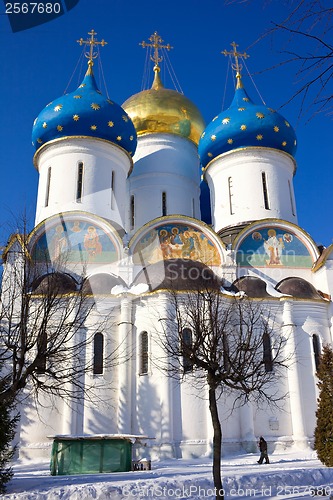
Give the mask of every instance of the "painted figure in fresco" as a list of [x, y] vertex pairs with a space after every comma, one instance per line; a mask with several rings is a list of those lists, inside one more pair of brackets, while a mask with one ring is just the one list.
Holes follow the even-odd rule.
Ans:
[[102, 245], [99, 241], [99, 236], [98, 236], [96, 228], [93, 226], [88, 226], [87, 231], [87, 232], [84, 237], [84, 247], [87, 252], [88, 252], [89, 260], [93, 258], [102, 253]]
[[269, 265], [282, 265], [281, 258], [282, 251], [284, 248], [283, 238], [277, 238], [275, 229], [268, 229], [268, 239], [264, 242], [264, 246], [265, 250], [269, 257], [269, 260], [265, 262]]
[[50, 255], [52, 259], [56, 260], [60, 258], [61, 254], [63, 254], [68, 248], [67, 238], [65, 232], [64, 227], [60, 224], [58, 225], [57, 225], [55, 229], [55, 233], [51, 240], [50, 247], [49, 252], [50, 250]]

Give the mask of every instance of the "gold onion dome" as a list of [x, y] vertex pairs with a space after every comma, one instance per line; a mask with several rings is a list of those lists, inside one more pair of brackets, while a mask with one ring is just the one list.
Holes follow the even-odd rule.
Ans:
[[158, 65], [155, 65], [154, 70], [155, 74], [153, 83], [151, 89], [142, 91], [132, 96], [121, 105], [131, 119], [134, 124], [138, 137], [146, 134], [165, 133], [179, 135], [191, 140], [197, 145], [205, 125], [202, 115], [196, 106], [187, 98], [182, 94], [175, 90], [167, 89], [162, 84], [159, 73], [160, 69]]

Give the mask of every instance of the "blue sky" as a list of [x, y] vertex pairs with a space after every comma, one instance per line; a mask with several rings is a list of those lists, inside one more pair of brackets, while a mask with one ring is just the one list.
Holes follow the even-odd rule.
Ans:
[[[120, 104], [133, 94], [141, 90], [146, 53], [139, 43], [156, 31], [175, 48], [168, 55], [184, 94], [197, 105], [207, 123], [231, 102], [233, 91], [233, 82], [228, 71], [228, 59], [220, 53], [234, 41], [239, 44], [239, 51], [247, 51], [250, 57], [245, 63], [253, 79], [243, 70], [245, 88], [255, 102], [261, 102], [255, 86], [267, 105], [280, 111], [294, 126], [298, 140], [297, 162], [298, 166], [295, 178], [295, 188], [299, 225], [309, 233], [316, 242], [328, 245], [332, 242], [333, 232], [331, 216], [332, 115], [321, 113], [308, 120], [310, 115], [299, 118], [300, 98], [279, 109], [291, 97], [298, 87], [297, 65], [283, 65], [271, 70], [286, 58], [284, 50], [312, 50], [303, 39], [294, 39], [291, 46], [287, 44], [288, 36], [282, 32], [260, 39], [262, 34], [284, 19], [290, 11], [290, 2], [282, 0], [253, 0], [248, 2], [226, 4], [221, 0], [178, 0], [137, 2], [127, 0], [79, 0], [78, 4], [63, 16], [30, 29], [13, 33], [8, 19], [4, 12], [4, 5], [0, 3], [0, 37], [2, 69], [0, 79], [1, 112], [0, 159], [1, 170], [0, 231], [26, 211], [33, 221], [39, 176], [32, 163], [33, 151], [31, 143], [31, 132], [33, 121], [45, 105], [65, 92], [74, 90], [83, 76], [86, 66], [80, 71], [76, 68], [82, 49], [76, 41], [93, 29], [97, 32], [98, 40], [104, 39], [109, 43], [100, 51], [104, 77], [110, 98]], [[174, 88], [166, 73], [164, 80], [165, 86]], [[103, 82], [99, 80], [100, 89], [105, 92]], [[99, 81], [97, 65], [95, 75]]]

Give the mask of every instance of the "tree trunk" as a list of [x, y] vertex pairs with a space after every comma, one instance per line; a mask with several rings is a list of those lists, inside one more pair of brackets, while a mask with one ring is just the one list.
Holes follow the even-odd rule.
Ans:
[[213, 428], [213, 473], [214, 485], [216, 492], [216, 500], [224, 500], [224, 495], [222, 483], [221, 470], [221, 456], [222, 436], [222, 432], [221, 425], [219, 419], [216, 398], [216, 391], [215, 387], [209, 386], [209, 407], [211, 415]]

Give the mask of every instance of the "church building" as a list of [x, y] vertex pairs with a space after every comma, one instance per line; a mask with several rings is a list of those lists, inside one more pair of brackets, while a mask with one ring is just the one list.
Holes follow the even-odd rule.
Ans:
[[[102, 434], [148, 436], [142, 454], [151, 459], [200, 457], [211, 453], [213, 433], [206, 392], [193, 389], [188, 375], [178, 383], [157, 367], [161, 349], [156, 339], [170, 307], [166, 292], [176, 280], [178, 290], [189, 290], [200, 276], [200, 270], [208, 268], [225, 283], [220, 293], [227, 300], [238, 293], [275, 311], [275, 334], [288, 336], [287, 348], [294, 361], [276, 383], [286, 394], [282, 409], [274, 408], [261, 409], [249, 403], [233, 410], [233, 401], [222, 394], [219, 408], [223, 431], [223, 452], [256, 451], [258, 436], [265, 435], [271, 450], [312, 445], [318, 392], [316, 370], [323, 345], [332, 343], [333, 245], [322, 249], [298, 223], [293, 181], [297, 169], [296, 156], [297, 140], [292, 124], [280, 114], [262, 103], [256, 104], [246, 90], [242, 75], [242, 55], [234, 42], [230, 53], [237, 79], [232, 103], [206, 125], [198, 108], [180, 92], [164, 87], [160, 70], [162, 48], [169, 50], [156, 31], [142, 46], [151, 49], [154, 76], [151, 87], [129, 97], [121, 106], [101, 93], [95, 80], [93, 68], [98, 44], [95, 31], [90, 31], [88, 40], [81, 40], [87, 47], [88, 70], [77, 89], [56, 99], [41, 110], [33, 124], [34, 165], [39, 174], [38, 195], [34, 228], [29, 236], [30, 253], [41, 264], [46, 255], [63, 287], [63, 293], [74, 293], [82, 284], [96, 305], [86, 328], [95, 328], [94, 342], [87, 346], [86, 358], [93, 360], [91, 372], [85, 374], [87, 382], [98, 387], [99, 403], [95, 404], [84, 395], [72, 405], [61, 399], [53, 405], [25, 405], [18, 431], [19, 454], [31, 458], [50, 455], [50, 435], [87, 436]], [[109, 369], [103, 361], [111, 342], [120, 345], [132, 355]], [[31, 293], [41, 294], [52, 282], [44, 271], [31, 285]], [[107, 315], [110, 327], [98, 329]], [[66, 263], [59, 264], [66, 254]]]

